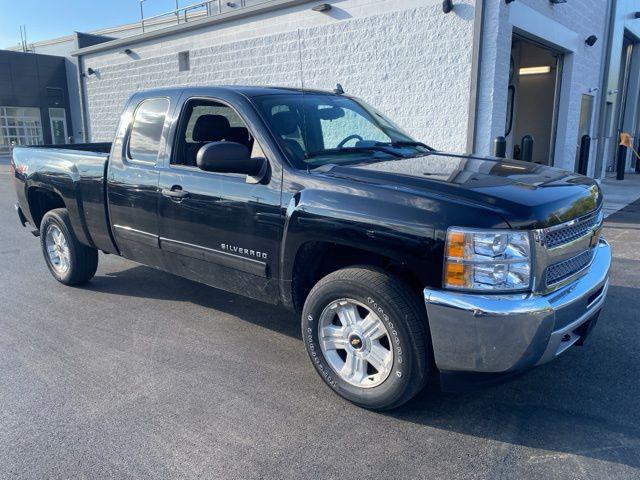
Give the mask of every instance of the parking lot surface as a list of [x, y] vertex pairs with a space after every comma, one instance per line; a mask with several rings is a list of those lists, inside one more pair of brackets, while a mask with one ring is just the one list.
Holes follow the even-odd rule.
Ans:
[[615, 256], [608, 299], [595, 331], [583, 347], [574, 347], [560, 358], [501, 385], [454, 395], [427, 391], [397, 411], [384, 414], [368, 412], [343, 401], [327, 389], [309, 364], [299, 333], [299, 319], [286, 311], [213, 289], [112, 256], [101, 255], [97, 277], [81, 289], [59, 285], [47, 271], [36, 239], [20, 226], [13, 208], [15, 197], [6, 165], [0, 165], [0, 474], [0, 478], [223, 478], [227, 479], [460, 478], [640, 478], [640, 203], [633, 204], [608, 218], [604, 235], [611, 241]]

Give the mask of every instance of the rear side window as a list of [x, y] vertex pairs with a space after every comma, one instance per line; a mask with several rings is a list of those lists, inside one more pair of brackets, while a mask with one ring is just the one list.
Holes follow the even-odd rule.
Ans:
[[129, 158], [132, 160], [156, 163], [158, 155], [163, 128], [166, 115], [169, 105], [168, 99], [162, 98], [145, 100], [139, 104], [134, 114], [133, 123], [130, 136], [129, 145]]
[[191, 99], [186, 104], [180, 116], [181, 120], [176, 136], [176, 144], [171, 162], [172, 165], [178, 165], [197, 168], [197, 154], [204, 145], [211, 142], [233, 142], [245, 145], [251, 154], [251, 158], [264, 157], [264, 154], [243, 120], [235, 110], [226, 104], [206, 99]]

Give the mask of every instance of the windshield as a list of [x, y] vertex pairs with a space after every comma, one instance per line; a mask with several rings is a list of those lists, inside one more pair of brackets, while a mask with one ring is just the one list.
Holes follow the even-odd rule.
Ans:
[[298, 168], [313, 168], [327, 164], [359, 163], [365, 161], [398, 157], [405, 158], [428, 153], [431, 148], [413, 139], [385, 116], [361, 100], [336, 95], [317, 93], [293, 93], [253, 97], [266, 121], [280, 143], [293, 165]]

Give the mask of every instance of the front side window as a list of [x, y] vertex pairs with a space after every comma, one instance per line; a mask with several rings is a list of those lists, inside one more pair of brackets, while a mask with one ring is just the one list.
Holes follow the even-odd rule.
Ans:
[[354, 98], [320, 93], [295, 93], [287, 94], [263, 95], [252, 98], [293, 165], [298, 168], [313, 168], [327, 164], [341, 164], [380, 160], [389, 158], [417, 156], [430, 151], [430, 147], [414, 140], [385, 116], [362, 101]]
[[132, 126], [129, 143], [129, 158], [133, 160], [155, 163], [160, 149], [160, 143], [166, 115], [169, 105], [168, 99], [162, 98], [152, 99], [142, 101], [135, 111]]
[[227, 105], [212, 100], [194, 99], [187, 103], [181, 115], [181, 125], [177, 135], [175, 153], [170, 164], [192, 167], [197, 167], [196, 159], [198, 151], [206, 144], [212, 142], [233, 142], [245, 145], [250, 152], [252, 157], [264, 157], [264, 154], [243, 120], [234, 109]]

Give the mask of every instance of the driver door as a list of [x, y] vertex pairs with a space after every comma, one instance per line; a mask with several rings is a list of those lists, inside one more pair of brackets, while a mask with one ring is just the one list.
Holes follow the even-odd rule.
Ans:
[[196, 156], [199, 149], [210, 142], [232, 141], [246, 145], [254, 156], [265, 157], [247, 123], [234, 108], [221, 100], [210, 98], [192, 98], [186, 100], [180, 117], [170, 163], [160, 172], [159, 186], [161, 194], [159, 207], [160, 229], [160, 246], [167, 269], [178, 274], [212, 286], [273, 303], [278, 299], [277, 275], [279, 244], [282, 232], [282, 219], [280, 213], [280, 177], [272, 173], [260, 184], [247, 183], [245, 174], [206, 172], [196, 166]]

